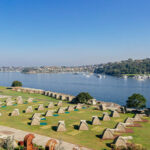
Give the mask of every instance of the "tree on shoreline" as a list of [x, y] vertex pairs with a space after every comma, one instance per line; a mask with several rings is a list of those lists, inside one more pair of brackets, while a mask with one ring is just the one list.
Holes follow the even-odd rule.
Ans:
[[13, 81], [11, 86], [14, 87], [22, 87], [22, 82], [18, 81]]
[[82, 92], [80, 93], [76, 96], [75, 101], [77, 103], [87, 103], [90, 99], [94, 99], [93, 98], [88, 92]]
[[143, 95], [135, 93], [131, 96], [127, 98], [129, 99], [126, 101], [126, 106], [130, 108], [135, 108], [139, 109], [147, 107], [146, 106], [146, 99]]

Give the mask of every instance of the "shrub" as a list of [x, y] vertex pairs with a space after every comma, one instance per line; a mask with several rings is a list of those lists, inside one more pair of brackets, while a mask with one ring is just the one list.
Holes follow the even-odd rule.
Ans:
[[90, 99], [94, 99], [93, 98], [89, 93], [85, 92], [82, 92], [80, 93], [76, 96], [75, 101], [77, 103], [87, 103]]
[[138, 108], [138, 109], [146, 107], [146, 100], [144, 96], [139, 94], [134, 93], [133, 95], [128, 98], [127, 103], [126, 102], [127, 107], [132, 108]]
[[13, 81], [12, 86], [13, 87], [22, 87], [22, 82], [18, 81]]

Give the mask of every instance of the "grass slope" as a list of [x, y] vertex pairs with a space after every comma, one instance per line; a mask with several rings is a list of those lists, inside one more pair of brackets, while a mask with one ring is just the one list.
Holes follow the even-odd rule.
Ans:
[[[70, 114], [62, 114], [57, 117], [46, 117], [46, 121], [40, 121], [43, 122], [47, 122], [47, 126], [30, 126], [29, 123], [31, 122], [30, 118], [32, 117], [33, 113], [29, 114], [26, 114], [22, 112], [28, 107], [26, 106], [31, 106], [34, 108], [34, 113], [37, 112], [45, 113], [48, 109], [46, 107], [44, 111], [39, 111], [35, 110], [36, 107], [37, 108], [39, 104], [44, 104], [44, 106], [47, 106], [48, 102], [52, 101], [53, 102], [57, 104], [58, 100], [42, 95], [36, 94], [30, 94], [15, 92], [5, 88], [6, 87], [0, 87], [0, 95], [8, 95], [13, 96], [14, 101], [17, 96], [22, 96], [24, 100], [24, 102], [30, 97], [34, 98], [37, 102], [38, 103], [33, 103], [14, 106], [9, 106], [5, 108], [0, 108], [0, 113], [1, 111], [2, 115], [0, 118], [0, 125], [8, 126], [14, 128], [36, 133], [59, 139], [90, 148], [94, 149], [95, 150], [107, 150], [111, 149], [107, 146], [107, 144], [112, 142], [111, 140], [107, 141], [104, 141], [99, 138], [105, 128], [114, 128], [115, 126], [118, 122], [123, 122], [127, 117], [131, 117], [134, 115], [132, 114], [121, 114], [121, 118], [111, 118], [111, 121], [106, 122], [102, 121], [101, 122], [102, 124], [98, 126], [92, 126], [91, 123], [92, 116], [97, 116], [102, 117], [102, 111], [96, 110], [95, 111], [93, 107], [90, 107], [86, 109], [82, 109], [78, 111], [74, 111], [69, 113]], [[133, 142], [136, 143], [141, 144], [147, 148], [149, 148], [150, 146], [149, 140], [150, 138], [150, 122], [146, 123], [141, 123], [143, 127], [138, 127], [134, 128], [134, 133], [126, 134], [121, 134], [124, 135], [129, 135], [133, 136]], [[62, 133], [57, 133], [55, 130], [59, 120], [64, 120], [65, 122], [67, 131]], [[80, 120], [87, 120], [89, 128], [89, 131], [78, 131], [77, 127], [78, 127]], [[14, 108], [18, 108], [20, 111], [20, 115], [16, 117], [13, 117], [9, 116], [9, 112], [10, 114]], [[68, 107], [66, 106], [71, 105], [64, 101], [63, 102], [63, 107]], [[56, 110], [59, 108], [56, 106], [51, 110]], [[5, 101], [7, 99], [0, 99], [1, 101]]]

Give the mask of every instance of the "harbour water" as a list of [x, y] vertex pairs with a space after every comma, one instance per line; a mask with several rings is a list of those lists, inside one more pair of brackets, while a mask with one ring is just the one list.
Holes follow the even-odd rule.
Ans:
[[89, 92], [92, 96], [98, 100], [113, 102], [124, 105], [128, 97], [134, 93], [138, 93], [142, 94], [146, 97], [147, 101], [147, 106], [150, 107], [150, 79], [149, 79], [142, 81], [137, 80], [132, 78], [125, 79], [116, 77], [108, 76], [104, 76], [98, 77], [95, 75], [75, 74], [69, 73], [47, 74], [24, 74], [17, 72], [0, 72], [0, 86], [10, 86], [13, 80], [18, 80], [22, 82], [24, 87], [27, 87], [40, 89], [69, 94], [76, 96], [78, 93], [83, 92]]

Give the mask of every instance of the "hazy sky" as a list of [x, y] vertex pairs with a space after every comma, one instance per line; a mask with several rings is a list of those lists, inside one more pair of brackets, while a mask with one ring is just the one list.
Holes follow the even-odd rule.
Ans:
[[18, 66], [22, 65], [26, 66], [45, 65], [71, 65], [90, 64], [94, 64], [111, 61], [116, 61], [129, 58], [145, 58], [150, 57], [150, 0], [0, 0], [0, 66], [7, 65], [13, 65]]

